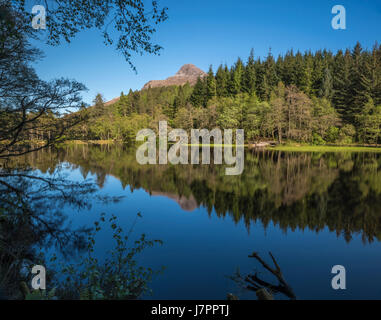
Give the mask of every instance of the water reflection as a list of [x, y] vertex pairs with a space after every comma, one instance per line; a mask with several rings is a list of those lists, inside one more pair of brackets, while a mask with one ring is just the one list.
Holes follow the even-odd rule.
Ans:
[[71, 256], [86, 249], [85, 235], [91, 230], [87, 227], [71, 228], [63, 208], [71, 207], [80, 210], [90, 207], [96, 188], [89, 182], [78, 183], [65, 179], [64, 175], [60, 174], [61, 170], [51, 170], [49, 176], [38, 174], [26, 165], [14, 167], [15, 163], [3, 163], [3, 167], [0, 172], [0, 296], [13, 299], [20, 298], [19, 286], [22, 279], [27, 278], [32, 265], [44, 260], [40, 248], [46, 248], [54, 247], [66, 257]]
[[200, 206], [206, 207], [209, 214], [214, 210], [219, 217], [231, 216], [235, 222], [244, 221], [248, 229], [254, 222], [261, 221], [266, 228], [271, 221], [284, 231], [300, 229], [308, 229], [318, 232], [327, 227], [349, 242], [355, 233], [361, 233], [363, 243], [381, 239], [381, 193], [380, 155], [371, 153], [288, 153], [272, 151], [246, 151], [245, 160], [245, 170], [241, 176], [228, 176], [224, 174], [225, 167], [218, 165], [163, 165], [151, 166], [138, 164], [135, 159], [135, 150], [117, 146], [106, 145], [101, 146], [75, 145], [57, 150], [42, 150], [18, 159], [19, 165], [26, 163], [46, 173], [52, 172], [63, 163], [69, 163], [71, 169], [79, 169], [85, 179], [89, 174], [95, 174], [97, 183], [100, 188], [104, 186], [107, 175], [111, 175], [119, 179], [124, 189], [128, 186], [132, 190], [142, 188], [154, 196], [163, 195], [174, 200], [185, 210], [191, 211]]

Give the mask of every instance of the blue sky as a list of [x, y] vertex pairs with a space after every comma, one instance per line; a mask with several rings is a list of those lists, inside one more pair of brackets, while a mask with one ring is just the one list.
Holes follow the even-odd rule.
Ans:
[[[128, 65], [121, 54], [112, 47], [104, 46], [102, 34], [97, 30], [91, 30], [80, 33], [70, 44], [62, 44], [56, 48], [40, 44], [41, 49], [45, 52], [45, 58], [36, 65], [37, 72], [45, 80], [60, 77], [72, 78], [84, 83], [90, 90], [83, 94], [84, 100], [89, 104], [97, 92], [102, 93], [107, 101], [119, 95], [121, 91], [127, 92], [130, 88], [134, 90], [139, 89], [149, 80], [164, 79], [174, 74], [184, 63], [192, 63], [206, 71], [211, 63], [215, 69], [221, 63], [233, 64], [239, 55], [244, 61], [253, 47], [257, 56], [266, 57], [270, 47], [274, 57], [292, 48], [296, 50], [313, 50], [326, 48], [334, 51], [353, 46], [358, 40], [366, 48], [371, 48], [376, 41], [381, 42], [381, 0], [307, 0], [268, 0], [264, 1], [248, 0], [159, 0], [160, 5], [168, 7], [169, 19], [158, 27], [154, 40], [164, 48], [159, 56], [152, 55], [134, 56], [133, 62], [137, 68], [137, 75]], [[331, 21], [334, 16], [331, 12], [332, 7], [339, 4], [345, 6], [347, 15], [347, 30], [334, 30], [331, 26]]]

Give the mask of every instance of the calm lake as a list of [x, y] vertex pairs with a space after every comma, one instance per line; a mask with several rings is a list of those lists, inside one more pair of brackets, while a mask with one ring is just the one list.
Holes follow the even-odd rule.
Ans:
[[[94, 200], [90, 209], [65, 209], [67, 219], [73, 227], [86, 226], [92, 227], [102, 212], [117, 215], [120, 225], [128, 231], [140, 211], [142, 215], [132, 233], [137, 237], [144, 232], [151, 239], [161, 239], [164, 243], [144, 251], [139, 257], [139, 264], [157, 269], [164, 265], [165, 270], [151, 282], [153, 293], [146, 299], [226, 299], [227, 293], [233, 293], [244, 299], [256, 299], [255, 294], [241, 290], [230, 278], [239, 267], [242, 274], [255, 271], [276, 283], [274, 278], [269, 277], [258, 262], [247, 256], [256, 251], [270, 264], [269, 251], [276, 257], [285, 278], [299, 299], [381, 299], [381, 153], [301, 153], [245, 150], [245, 168], [241, 176], [226, 176], [224, 165], [139, 165], [135, 159], [135, 151], [118, 146], [98, 146], [76, 145], [56, 150], [43, 150], [23, 158], [30, 166], [44, 175], [63, 174], [72, 181], [93, 180], [102, 195], [123, 197], [116, 203], [104, 203]], [[331, 286], [333, 265], [341, 265], [346, 268], [347, 290], [335, 291]], [[100, 231], [96, 253], [101, 257], [114, 243], [109, 229]]]

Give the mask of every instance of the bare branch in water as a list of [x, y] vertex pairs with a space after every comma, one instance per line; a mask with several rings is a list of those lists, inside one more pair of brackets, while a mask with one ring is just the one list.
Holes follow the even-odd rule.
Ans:
[[259, 300], [274, 300], [273, 295], [279, 293], [283, 294], [292, 300], [296, 300], [296, 297], [291, 287], [285, 280], [281, 271], [281, 269], [274, 256], [269, 252], [270, 256], [275, 268], [272, 267], [260, 257], [258, 253], [254, 252], [249, 258], [253, 258], [257, 260], [262, 266], [265, 269], [275, 276], [278, 281], [278, 284], [273, 284], [264, 280], [259, 277], [257, 271], [253, 274], [249, 274], [243, 278], [238, 270], [234, 276], [230, 278], [242, 287], [248, 290], [255, 292]]

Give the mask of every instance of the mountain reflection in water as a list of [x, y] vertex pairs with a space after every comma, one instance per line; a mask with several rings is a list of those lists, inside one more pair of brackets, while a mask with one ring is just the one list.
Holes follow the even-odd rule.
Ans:
[[106, 176], [113, 176], [121, 182], [123, 189], [128, 186], [133, 191], [141, 188], [153, 196], [165, 196], [177, 202], [184, 211], [192, 211], [201, 206], [206, 208], [209, 215], [214, 210], [218, 217], [231, 216], [237, 224], [242, 218], [248, 228], [257, 221], [261, 221], [265, 228], [271, 221], [283, 230], [308, 229], [318, 232], [326, 227], [345, 238], [348, 243], [355, 233], [360, 233], [364, 242], [379, 240], [381, 235], [381, 178], [380, 171], [381, 159], [378, 153], [289, 153], [273, 151], [246, 151], [244, 173], [239, 176], [225, 176], [223, 165], [139, 165], [135, 159], [135, 150], [120, 146], [108, 145], [98, 146], [76, 145], [55, 150], [43, 150], [28, 155], [16, 161], [24, 162], [44, 173], [53, 172], [61, 163], [68, 163], [71, 169], [79, 169], [84, 178], [91, 174], [95, 175], [99, 188], [104, 187]]

